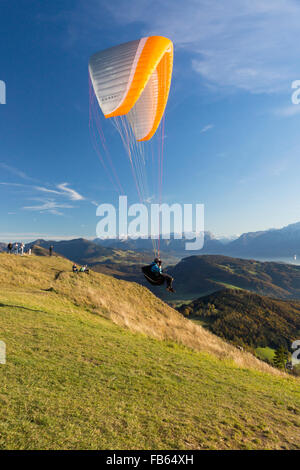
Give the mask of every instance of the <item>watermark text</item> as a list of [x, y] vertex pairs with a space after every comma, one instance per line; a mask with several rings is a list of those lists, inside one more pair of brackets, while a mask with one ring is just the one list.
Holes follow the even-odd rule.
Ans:
[[4, 341], [0, 341], [0, 364], [6, 364], [6, 345]]
[[171, 240], [171, 232], [174, 239], [183, 239], [191, 241], [185, 243], [185, 250], [199, 250], [203, 248], [204, 242], [204, 204], [182, 204], [175, 203], [171, 205], [165, 204], [133, 204], [128, 206], [127, 196], [119, 196], [119, 208], [111, 204], [102, 204], [97, 207], [96, 215], [101, 218], [97, 225], [96, 232], [98, 238], [105, 239], [136, 239], [140, 238], [145, 239], [158, 239]]
[[0, 104], [6, 104], [6, 85], [4, 81], [0, 80]]

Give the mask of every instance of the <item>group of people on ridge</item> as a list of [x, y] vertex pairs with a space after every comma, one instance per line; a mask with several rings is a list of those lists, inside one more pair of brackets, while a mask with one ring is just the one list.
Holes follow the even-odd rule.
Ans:
[[[24, 243], [19, 243], [21, 244], [16, 243], [12, 244], [13, 243], [8, 243], [7, 248], [7, 252], [10, 254], [14, 253], [15, 254], [19, 254], [23, 255], [25, 252], [25, 245]], [[27, 254], [31, 255], [31, 248], [27, 248], [29, 249], [26, 252]]]
[[[10, 254], [18, 254], [22, 255], [26, 254], [31, 255], [32, 253], [32, 247], [28, 247], [26, 250], [25, 244], [23, 242], [19, 244], [18, 242], [14, 243], [14, 244], [10, 242], [7, 246], [7, 252]], [[49, 246], [49, 256], [52, 256], [53, 252], [53, 245]]]

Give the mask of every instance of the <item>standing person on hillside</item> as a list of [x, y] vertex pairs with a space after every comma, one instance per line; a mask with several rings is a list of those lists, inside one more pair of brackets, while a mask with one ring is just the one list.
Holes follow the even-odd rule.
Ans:
[[15, 243], [14, 246], [14, 252], [17, 256], [18, 252], [18, 243]]
[[8, 253], [11, 254], [13, 246], [11, 242], [9, 244], [8, 242], [7, 249]]
[[21, 257], [22, 255], [23, 257], [24, 251], [25, 246], [23, 242], [20, 244]]
[[53, 252], [53, 246], [52, 244], [49, 248], [49, 256], [52, 256]]

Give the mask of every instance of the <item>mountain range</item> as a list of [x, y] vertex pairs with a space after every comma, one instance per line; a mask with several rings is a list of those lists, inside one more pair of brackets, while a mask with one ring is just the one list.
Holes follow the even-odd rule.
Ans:
[[[118, 249], [139, 251], [140, 252], [153, 252], [153, 243], [151, 239], [132, 239], [128, 238], [123, 240], [117, 239], [95, 239], [94, 242], [102, 246]], [[171, 239], [160, 239], [160, 251], [164, 254], [172, 254], [175, 256], [180, 258], [196, 252], [193, 251], [187, 251], [185, 248], [186, 243], [190, 241], [184, 237], [180, 239], [174, 238], [174, 234], [171, 234]], [[210, 232], [205, 232], [204, 237], [204, 248], [200, 252], [216, 253], [221, 252], [228, 242], [226, 239], [219, 240]], [[157, 241], [155, 245], [159, 245]]]
[[[270, 259], [278, 259], [283, 258], [293, 260], [296, 254], [300, 259], [300, 222], [278, 229], [272, 229], [261, 231], [244, 233], [236, 238], [216, 238], [211, 232], [206, 231], [204, 235], [204, 245], [201, 251], [188, 251], [185, 249], [186, 239], [175, 239], [173, 234], [170, 240], [161, 239], [160, 244], [160, 250], [163, 257], [175, 260], [195, 254], [217, 254], [243, 258]], [[127, 239], [123, 240], [117, 239], [99, 239], [97, 238], [89, 242], [99, 246], [97, 250], [95, 246], [90, 245], [88, 252], [88, 258], [92, 259], [94, 253], [96, 258], [108, 254], [112, 254], [112, 250], [131, 252], [147, 253], [152, 257], [153, 249], [152, 241], [149, 239]], [[67, 241], [54, 241], [36, 240], [30, 244], [40, 244], [47, 245], [54, 244], [64, 250], [69, 250], [68, 245], [70, 246], [70, 253], [72, 254], [74, 245], [73, 240]], [[5, 251], [7, 243], [0, 243], [0, 251]]]
[[[264, 259], [292, 258], [296, 255], [300, 256], [300, 222], [278, 229], [272, 229], [261, 231], [244, 233], [237, 238], [232, 240], [228, 239], [218, 239], [210, 232], [205, 232], [203, 249], [197, 252], [189, 251], [185, 250], [186, 239], [181, 239], [161, 240], [161, 253], [171, 253], [175, 256], [184, 257], [194, 254], [219, 254], [249, 258], [250, 257]], [[152, 244], [151, 240], [131, 240], [103, 240], [97, 239], [94, 241], [104, 246], [141, 251], [148, 251], [152, 249]]]
[[238, 239], [234, 240], [227, 245], [224, 250], [224, 254], [230, 254], [231, 256], [260, 257], [268, 258], [287, 257], [292, 257], [295, 255], [300, 255], [300, 222], [278, 229], [272, 229], [264, 231], [252, 232], [242, 234]]

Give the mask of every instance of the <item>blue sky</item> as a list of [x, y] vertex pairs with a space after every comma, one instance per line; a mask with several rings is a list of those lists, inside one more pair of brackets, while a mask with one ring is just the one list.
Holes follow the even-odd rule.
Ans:
[[[6, 105], [0, 105], [0, 241], [16, 239], [94, 237], [97, 223], [96, 204], [116, 201], [117, 195], [106, 176], [91, 142], [89, 127], [88, 73], [87, 68], [90, 55], [99, 50], [147, 35], [157, 34], [169, 37], [174, 43], [174, 71], [171, 91], [166, 113], [165, 133], [164, 202], [205, 203], [205, 228], [218, 235], [228, 235], [283, 226], [300, 220], [300, 150], [299, 133], [300, 107], [291, 103], [292, 82], [300, 78], [300, 3], [293, 0], [188, 0], [184, 2], [177, 0], [114, 0], [110, 2], [98, 0], [68, 0], [45, 2], [26, 0], [11, 1], [1, 0], [0, 80], [6, 81]], [[133, 203], [136, 196], [129, 165], [121, 145], [106, 121], [103, 126], [122, 182]]]

